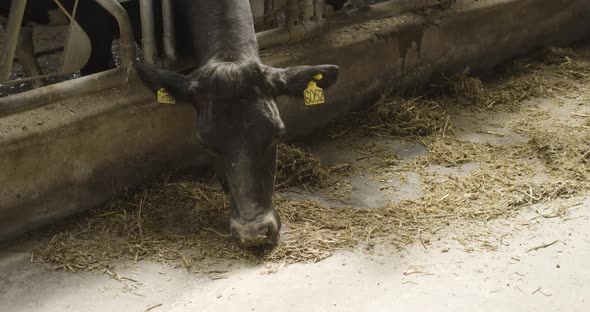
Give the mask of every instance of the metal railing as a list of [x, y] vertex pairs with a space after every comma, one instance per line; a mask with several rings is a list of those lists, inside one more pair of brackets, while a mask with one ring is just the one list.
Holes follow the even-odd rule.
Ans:
[[[135, 57], [135, 49], [132, 25], [126, 11], [118, 2], [127, 1], [139, 1], [140, 9], [142, 38], [141, 43], [144, 61], [151, 64], [175, 62], [177, 58], [175, 47], [174, 22], [174, 16], [172, 8], [172, 0], [162, 0], [163, 40], [164, 51], [157, 51], [154, 17], [154, 5], [153, 0], [95, 0], [115, 18], [119, 24], [120, 34], [120, 51], [122, 67], [126, 69]], [[252, 9], [259, 23], [259, 28], [265, 29], [270, 28], [277, 18], [275, 15], [285, 14], [287, 23], [270, 31], [259, 32], [258, 36], [260, 47], [264, 49], [276, 45], [303, 39], [320, 30], [319, 23], [323, 18], [325, 0], [304, 0], [300, 9], [299, 0], [250, 0]], [[0, 83], [21, 83], [26, 81], [57, 76], [64, 73], [58, 73], [26, 78], [13, 81], [8, 81], [11, 72], [25, 8], [28, 0], [14, 0], [12, 5], [7, 24], [4, 43], [0, 59]], [[97, 88], [90, 87], [81, 89], [80, 94], [85, 94], [87, 89], [96, 92]], [[112, 83], [102, 84], [100, 89], [111, 87]], [[60, 97], [52, 97], [52, 100], [56, 100]]]
[[[128, 80], [129, 67], [135, 58], [135, 51], [133, 29], [128, 15], [126, 11], [117, 0], [95, 0], [115, 18], [119, 26], [120, 34], [120, 43], [121, 67], [91, 75], [70, 80], [17, 94], [7, 96], [0, 99], [0, 117], [44, 105], [67, 98], [76, 97], [107, 90], [126, 84]], [[26, 0], [16, 0], [11, 3], [11, 8], [6, 29], [7, 37], [0, 56], [0, 75], [0, 81], [5, 81], [10, 74], [23, 17], [26, 4]]]
[[[132, 26], [129, 16], [119, 2], [128, 1], [139, 1], [142, 30], [142, 53], [146, 63], [157, 64], [171, 68], [182, 68], [182, 62], [178, 61], [175, 49], [174, 18], [172, 7], [172, 0], [162, 0], [163, 40], [163, 51], [157, 51], [156, 38], [154, 23], [154, 0], [95, 0], [115, 18], [119, 26], [121, 64], [118, 68], [20, 93], [0, 98], [0, 117], [20, 112], [71, 97], [77, 97], [114, 88], [128, 83], [130, 65], [136, 57], [136, 51]], [[320, 34], [325, 30], [327, 23], [325, 18], [326, 0], [250, 0], [256, 27], [258, 44], [261, 49], [298, 41]], [[0, 55], [0, 82], [6, 81], [11, 71], [26, 0], [14, 0], [9, 15], [4, 46]], [[382, 3], [372, 6], [370, 12], [356, 15], [366, 18], [374, 18], [390, 16], [392, 12], [401, 12], [432, 5], [440, 2], [453, 0], [387, 0]], [[354, 15], [343, 15], [339, 20], [354, 19]]]
[[9, 15], [8, 17], [3, 48], [0, 54], [0, 82], [5, 81], [8, 79], [12, 71], [13, 61], [21, 29], [22, 22], [25, 10], [27, 4], [27, 0], [23, 0], [19, 1], [12, 1]]
[[[28, 0], [17, 0], [11, 2], [11, 7], [5, 32], [2, 37], [5, 37], [2, 52], [0, 55], [0, 82], [4, 82], [9, 78], [12, 68], [15, 52], [19, 43], [18, 39], [21, 34], [21, 26], [26, 5]], [[120, 54], [122, 63], [128, 66], [132, 62], [135, 57], [135, 51], [133, 31], [132, 26], [126, 11], [119, 3], [127, 0], [94, 0], [115, 18], [118, 24], [120, 32]], [[71, 28], [75, 21], [70, 21]], [[64, 14], [69, 16], [69, 12]], [[57, 2], [62, 7], [58, 0]]]

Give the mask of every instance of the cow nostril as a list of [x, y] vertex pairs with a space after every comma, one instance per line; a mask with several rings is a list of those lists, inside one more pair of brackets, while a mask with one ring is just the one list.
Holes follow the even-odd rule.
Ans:
[[259, 228], [258, 233], [258, 235], [266, 238], [269, 234], [271, 232], [270, 225], [263, 225]]
[[266, 222], [256, 223], [258, 224], [241, 225], [237, 222], [232, 225], [232, 235], [234, 239], [240, 246], [245, 247], [270, 246], [276, 246], [278, 243], [278, 228], [272, 223]]

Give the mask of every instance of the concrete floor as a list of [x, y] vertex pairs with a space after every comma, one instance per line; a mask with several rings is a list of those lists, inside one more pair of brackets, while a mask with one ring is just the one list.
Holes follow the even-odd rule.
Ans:
[[[407, 311], [590, 311], [590, 305], [590, 198], [552, 204], [543, 209], [549, 209], [564, 205], [574, 205], [567, 219], [545, 219], [537, 217], [533, 212], [525, 212], [516, 219], [495, 221], [485, 225], [501, 243], [496, 251], [466, 251], [460, 242], [461, 232], [469, 233], [468, 225], [453, 225], [440, 241], [435, 241], [425, 249], [420, 243], [404, 251], [383, 250], [371, 255], [360, 252], [342, 252], [320, 263], [282, 267], [233, 265], [205, 275], [195, 275], [180, 269], [149, 263], [141, 263], [135, 268], [117, 271], [124, 279], [120, 282], [103, 274], [77, 274], [45, 271], [41, 265], [30, 265], [28, 253], [3, 251], [0, 255], [0, 309], [7, 312], [28, 311], [145, 311], [152, 307], [153, 311], [389, 311], [393, 309]], [[558, 242], [546, 248], [528, 252], [526, 250], [558, 240]]]

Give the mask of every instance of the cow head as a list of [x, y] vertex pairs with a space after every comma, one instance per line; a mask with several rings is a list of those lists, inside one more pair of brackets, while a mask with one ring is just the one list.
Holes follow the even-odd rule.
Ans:
[[277, 152], [277, 143], [285, 132], [285, 128], [274, 100], [281, 95], [302, 97], [305, 89], [316, 74], [321, 73], [323, 78], [316, 83], [320, 88], [328, 88], [337, 80], [339, 69], [335, 65], [301, 66], [284, 69], [273, 68], [251, 60], [240, 60], [231, 62], [212, 60], [188, 76], [139, 64], [134, 65], [141, 79], [154, 93], [162, 87], [178, 102], [190, 103], [196, 108], [198, 117], [198, 136], [202, 145], [213, 154], [216, 173], [225, 192], [229, 198], [231, 210], [231, 233], [239, 245], [246, 246], [277, 245], [281, 222], [272, 200], [274, 186]]

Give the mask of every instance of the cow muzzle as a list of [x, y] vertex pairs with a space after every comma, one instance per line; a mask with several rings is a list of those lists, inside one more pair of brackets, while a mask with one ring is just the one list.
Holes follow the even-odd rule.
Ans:
[[231, 219], [231, 229], [232, 237], [240, 247], [274, 247], [278, 244], [279, 238], [280, 223], [278, 219], [278, 215], [274, 213], [270, 213], [259, 221], [241, 222], [238, 220]]

